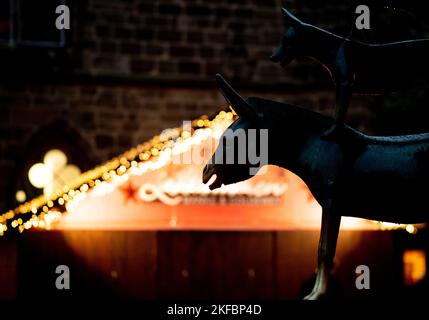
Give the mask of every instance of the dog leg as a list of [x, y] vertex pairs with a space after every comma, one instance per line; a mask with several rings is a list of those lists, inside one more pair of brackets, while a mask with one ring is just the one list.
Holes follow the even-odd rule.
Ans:
[[317, 300], [326, 294], [328, 283], [328, 278], [330, 270], [332, 269], [341, 219], [341, 216], [332, 210], [332, 206], [326, 207], [328, 208], [323, 207], [321, 232], [320, 236], [318, 252], [318, 267], [315, 285], [311, 293], [304, 298], [304, 300]]
[[344, 126], [348, 108], [351, 100], [352, 94], [352, 84], [348, 81], [343, 81], [336, 84], [336, 100], [335, 119], [335, 124], [324, 133], [324, 138], [329, 139], [336, 138], [341, 130]]

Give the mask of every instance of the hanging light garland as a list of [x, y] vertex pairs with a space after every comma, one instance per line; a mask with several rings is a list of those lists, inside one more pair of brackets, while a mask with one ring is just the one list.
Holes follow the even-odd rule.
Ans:
[[[205, 115], [193, 121], [188, 131], [181, 128], [176, 128], [163, 131], [160, 135], [154, 137], [149, 141], [129, 150], [105, 163], [82, 174], [71, 183], [60, 188], [48, 196], [42, 195], [11, 210], [0, 215], [0, 237], [13, 229], [20, 233], [31, 228], [48, 229], [67, 212], [67, 207], [71, 206], [83, 199], [88, 191], [92, 190], [104, 193], [114, 189], [117, 184], [121, 184], [128, 180], [130, 174], [142, 174], [149, 170], [155, 170], [168, 164], [174, 154], [178, 154], [190, 149], [193, 145], [197, 145], [209, 136], [219, 137], [223, 132], [237, 117], [232, 108], [230, 112], [222, 111], [211, 120]], [[396, 224], [373, 221], [382, 230], [404, 229], [414, 235], [418, 229], [414, 225]]]
[[166, 130], [160, 135], [154, 137], [149, 141], [129, 150], [105, 163], [80, 175], [72, 182], [54, 191], [50, 196], [42, 195], [25, 203], [12, 210], [0, 215], [0, 236], [5, 235], [8, 231], [16, 230], [20, 233], [32, 228], [50, 229], [53, 223], [59, 220], [67, 210], [67, 206], [72, 204], [76, 200], [82, 199], [88, 191], [98, 187], [106, 186], [110, 182], [123, 182], [129, 178], [128, 173], [142, 174], [148, 170], [159, 168], [167, 164], [173, 154], [179, 153], [199, 143], [211, 135], [219, 136], [228, 125], [233, 122], [236, 115], [232, 112], [221, 111], [211, 120], [206, 115], [192, 121], [190, 132], [181, 128]]

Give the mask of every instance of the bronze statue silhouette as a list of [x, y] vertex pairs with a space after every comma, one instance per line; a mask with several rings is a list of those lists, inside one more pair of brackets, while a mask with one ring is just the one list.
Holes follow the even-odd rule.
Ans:
[[[406, 14], [410, 17], [419, 22], [427, 24], [429, 21], [429, 16], [427, 12], [427, 6], [426, 2], [419, 0], [366, 0], [364, 4], [371, 8], [371, 16], [373, 13], [373, 11], [378, 12], [382, 9], [393, 9], [401, 12]], [[361, 0], [353, 0], [349, 2], [351, 7], [355, 9], [358, 5], [363, 4]]]
[[282, 12], [290, 26], [284, 34], [280, 45], [275, 51], [270, 58], [273, 62], [280, 62], [281, 66], [286, 66], [294, 59], [298, 57], [309, 57], [319, 62], [326, 68], [335, 84], [336, 90], [335, 124], [327, 132], [326, 136], [335, 136], [338, 131], [336, 129], [343, 125], [353, 92], [361, 94], [381, 94], [398, 91], [406, 88], [410, 88], [425, 79], [429, 73], [429, 39], [420, 39], [380, 44], [369, 44], [336, 35], [323, 29], [301, 21], [286, 9], [282, 8]]
[[[217, 81], [226, 99], [240, 117], [228, 128], [232, 130], [268, 129], [269, 152], [268, 163], [288, 169], [302, 178], [322, 208], [322, 221], [318, 255], [318, 268], [316, 282], [312, 291], [305, 299], [318, 299], [326, 293], [328, 275], [333, 263], [340, 224], [342, 215], [396, 223], [422, 223], [429, 220], [429, 204], [427, 200], [427, 182], [429, 178], [429, 134], [420, 134], [403, 136], [381, 137], [368, 136], [345, 125], [339, 128], [338, 139], [325, 139], [324, 134], [334, 123], [334, 119], [293, 105], [252, 97], [245, 100], [218, 74]], [[212, 189], [251, 178], [248, 164], [217, 164], [212, 161], [216, 154], [225, 150], [219, 147], [204, 169], [202, 182], [207, 183], [216, 174], [216, 178], [211, 187]], [[234, 137], [230, 135], [222, 135], [220, 142]]]

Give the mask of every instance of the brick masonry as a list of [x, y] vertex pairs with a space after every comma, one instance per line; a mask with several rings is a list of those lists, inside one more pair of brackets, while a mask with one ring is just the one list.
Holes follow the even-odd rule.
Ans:
[[[268, 61], [268, 57], [278, 43], [284, 29], [280, 9], [283, 3], [279, 0], [223, 0], [211, 1], [189, 0], [78, 0], [71, 5], [72, 23], [65, 49], [33, 52], [27, 49], [0, 48], [0, 54], [9, 58], [1, 60], [0, 65], [9, 67], [9, 75], [0, 77], [0, 211], [5, 210], [12, 204], [19, 161], [26, 158], [30, 141], [41, 129], [60, 120], [65, 122], [88, 147], [84, 150], [94, 163], [101, 162], [169, 127], [179, 126], [182, 120], [192, 119], [203, 114], [212, 114], [225, 104], [213, 81], [215, 73], [220, 72], [233, 81], [244, 95], [258, 95], [273, 99], [299, 104], [327, 113], [332, 113], [334, 94], [329, 78], [321, 66], [307, 60], [296, 61], [286, 70]], [[313, 1], [287, 1], [287, 6], [305, 20], [344, 33], [349, 26], [345, 22], [332, 23], [338, 17], [343, 17], [351, 12], [339, 1], [330, 0], [322, 5]], [[354, 100], [350, 118], [351, 124], [362, 129], [370, 129], [371, 108], [367, 106], [375, 101], [371, 98], [359, 98]]]

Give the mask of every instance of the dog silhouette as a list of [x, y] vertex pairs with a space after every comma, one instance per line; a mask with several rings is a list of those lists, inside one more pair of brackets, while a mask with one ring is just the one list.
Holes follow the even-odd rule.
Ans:
[[353, 92], [360, 94], [383, 94], [393, 92], [412, 87], [425, 81], [429, 72], [429, 39], [419, 39], [380, 44], [370, 44], [353, 40], [347, 37], [342, 37], [310, 24], [304, 23], [283, 7], [282, 11], [287, 23], [291, 25], [284, 34], [280, 45], [269, 58], [274, 62], [279, 62], [284, 67], [297, 57], [309, 57], [321, 63], [329, 73], [336, 87], [335, 122], [331, 128], [327, 130], [326, 136], [336, 135], [336, 129], [344, 123], [347, 111]]

